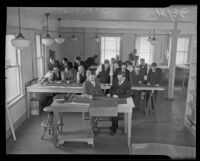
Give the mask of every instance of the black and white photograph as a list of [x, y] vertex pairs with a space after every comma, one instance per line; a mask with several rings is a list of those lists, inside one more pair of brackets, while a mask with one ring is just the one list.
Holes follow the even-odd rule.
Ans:
[[174, 4], [166, 7], [55, 7], [51, 6], [45, 7], [31, 7], [20, 5], [6, 7], [5, 60], [5, 133], [6, 155], [15, 154], [80, 155], [122, 155], [143, 157], [148, 156], [153, 159], [159, 156], [174, 159], [196, 159], [196, 104], [197, 48], [197, 5], [178, 5]]

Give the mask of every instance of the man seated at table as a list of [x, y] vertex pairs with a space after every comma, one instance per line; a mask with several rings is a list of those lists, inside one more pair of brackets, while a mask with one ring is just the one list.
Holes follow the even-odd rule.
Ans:
[[77, 56], [74, 62], [73, 67], [76, 71], [78, 71], [78, 67], [81, 65], [84, 66], [84, 62], [82, 60], [81, 62], [81, 57]]
[[[96, 75], [94, 71], [93, 70], [90, 74], [89, 79], [84, 82], [83, 85], [83, 94], [89, 97], [89, 99], [93, 99], [93, 96], [102, 96], [103, 94], [100, 84], [99, 80], [96, 77]], [[97, 117], [92, 117], [90, 122], [91, 126], [92, 133], [96, 134], [98, 129], [97, 127], [98, 119]]]
[[56, 60], [52, 57], [49, 58], [48, 69], [49, 71], [53, 71], [53, 68], [56, 67], [60, 70], [60, 64], [58, 60]]
[[123, 62], [121, 66], [121, 71], [125, 73], [125, 76], [128, 81], [129, 81], [129, 71], [127, 70], [127, 66], [126, 62]]
[[51, 83], [53, 83], [61, 80], [60, 72], [57, 66], [53, 67], [53, 70], [48, 78], [48, 81]]
[[86, 80], [86, 73], [83, 65], [81, 65], [78, 67], [77, 78], [77, 83], [80, 84], [84, 83]]
[[75, 69], [73, 69], [73, 64], [71, 62], [67, 62], [67, 67], [65, 67], [65, 69], [61, 74], [62, 81], [68, 83], [76, 83], [76, 79], [77, 73]]
[[[141, 58], [140, 61], [140, 72], [143, 78], [144, 78], [144, 82], [142, 83], [146, 84], [147, 82], [147, 77], [148, 69], [148, 65], [149, 64], [145, 63], [145, 59], [143, 58]], [[143, 100], [146, 92], [147, 91], [142, 91], [142, 95], [141, 97]]]
[[[126, 68], [129, 70], [130, 74], [129, 73], [130, 82], [131, 86], [136, 86], [140, 85], [144, 82], [144, 78], [141, 73], [140, 70], [139, 66], [136, 65], [133, 69], [133, 66], [130, 65]], [[139, 108], [140, 104], [141, 92], [142, 91], [132, 90], [133, 95], [135, 104], [136, 105], [136, 109]]]
[[[111, 88], [109, 92], [110, 93], [106, 95], [109, 97], [118, 98], [126, 98], [131, 97], [131, 86], [128, 80], [126, 79], [125, 74], [124, 72], [119, 72], [118, 74], [118, 78], [113, 81], [113, 86], [112, 84]], [[112, 126], [110, 127], [111, 133], [110, 131], [110, 135], [114, 135], [116, 132], [118, 128], [118, 117], [113, 117], [111, 118], [112, 122]]]
[[[160, 68], [157, 68], [157, 64], [156, 63], [152, 63], [151, 65], [151, 69], [149, 69], [149, 71], [147, 79], [147, 85], [156, 86], [160, 86], [162, 79], [162, 72]], [[154, 91], [154, 96], [156, 102], [157, 91]], [[148, 91], [147, 94], [147, 100], [150, 95], [150, 91]], [[152, 102], [153, 104], [153, 100], [152, 98]], [[154, 108], [154, 106], [151, 107]]]

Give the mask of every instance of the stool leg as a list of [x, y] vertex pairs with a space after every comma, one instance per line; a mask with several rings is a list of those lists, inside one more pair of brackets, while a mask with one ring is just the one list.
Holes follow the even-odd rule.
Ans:
[[47, 130], [47, 127], [44, 127], [43, 135], [41, 136], [41, 140], [45, 139], [44, 138], [44, 136]]

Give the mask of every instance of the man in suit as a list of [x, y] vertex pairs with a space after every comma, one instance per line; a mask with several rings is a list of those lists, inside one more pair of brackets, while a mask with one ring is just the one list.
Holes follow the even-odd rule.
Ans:
[[109, 60], [105, 59], [104, 62], [104, 64], [102, 64], [97, 68], [96, 73], [96, 74], [100, 81], [100, 83], [104, 83], [106, 84], [110, 83], [111, 71], [110, 67], [110, 63]]
[[[103, 94], [100, 84], [99, 80], [96, 77], [96, 75], [94, 71], [92, 71], [89, 76], [89, 80], [88, 78], [83, 84], [83, 94], [89, 97], [89, 99], [93, 99], [93, 96], [99, 96], [103, 95]], [[92, 133], [96, 134], [98, 130], [97, 126], [98, 122], [98, 118], [96, 117], [92, 117], [91, 120], [90, 125], [91, 123], [91, 129]]]
[[81, 62], [81, 57], [77, 56], [74, 62], [73, 67], [78, 73], [78, 68], [80, 65], [84, 66], [84, 62], [82, 60]]
[[[119, 72], [118, 75], [118, 79], [115, 79], [113, 82], [113, 86], [112, 84], [110, 91], [108, 92], [110, 93], [106, 95], [109, 97], [118, 98], [126, 98], [131, 96], [131, 86], [128, 80], [126, 79], [125, 74], [124, 72]], [[110, 127], [111, 133], [110, 131], [110, 135], [114, 135], [116, 132], [118, 128], [118, 117], [113, 117], [111, 118], [112, 120], [112, 126]]]
[[56, 60], [52, 57], [49, 58], [48, 69], [49, 71], [53, 71], [53, 68], [56, 67], [60, 70], [60, 64], [58, 60]]
[[[133, 66], [130, 65], [126, 68], [129, 70], [130, 74], [129, 73], [130, 81], [131, 86], [137, 86], [143, 83], [144, 82], [144, 78], [141, 73], [140, 70], [139, 66], [135, 66], [133, 69]], [[132, 90], [133, 94], [134, 101], [137, 109], [138, 107], [139, 109], [140, 104], [141, 92], [136, 90]]]
[[98, 65], [97, 59], [98, 61], [98, 55], [94, 55], [93, 57], [88, 57], [84, 64], [85, 64], [85, 69], [87, 70], [90, 66], [95, 65], [93, 66]]
[[[160, 86], [162, 79], [162, 72], [160, 68], [157, 68], [157, 64], [156, 63], [152, 63], [151, 65], [151, 69], [149, 71], [147, 79], [147, 85], [158, 86]], [[157, 91], [154, 91], [154, 96], [156, 102]], [[150, 92], [151, 91], [147, 92], [147, 100], [150, 95]], [[154, 107], [152, 103], [152, 105], [153, 109]], [[151, 101], [153, 102], [153, 100]]]
[[121, 66], [121, 72], [124, 72], [125, 74], [126, 79], [129, 81], [130, 81], [129, 78], [129, 71], [127, 70], [127, 66], [126, 62], [123, 62]]
[[48, 81], [51, 83], [58, 81], [62, 80], [61, 79], [60, 71], [59, 70], [57, 66], [53, 67], [53, 70], [48, 78]]
[[121, 67], [122, 61], [120, 59], [120, 55], [116, 55], [116, 61], [119, 65], [119, 67]]

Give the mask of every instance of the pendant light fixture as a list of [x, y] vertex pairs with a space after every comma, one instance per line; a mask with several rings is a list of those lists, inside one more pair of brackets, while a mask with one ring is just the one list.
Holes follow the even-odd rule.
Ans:
[[150, 44], [151, 38], [152, 40], [151, 35], [151, 29], [149, 32], [149, 36], [147, 40]]
[[98, 43], [100, 42], [100, 38], [98, 34], [97, 33], [97, 28], [96, 30], [96, 34], [94, 38], [94, 40], [97, 44]]
[[27, 39], [22, 35], [21, 28], [21, 21], [20, 17], [21, 19], [20, 11], [20, 7], [18, 7], [18, 11], [19, 21], [19, 32], [15, 38], [16, 39], [11, 40], [12, 45], [16, 48], [18, 49], [22, 49], [29, 46], [31, 42], [31, 41]]
[[59, 44], [60, 44], [64, 43], [65, 39], [61, 36], [60, 31], [60, 24], [61, 18], [58, 18], [59, 24], [59, 34], [57, 38], [55, 38], [55, 42]]
[[45, 37], [42, 38], [42, 43], [46, 46], [47, 46], [51, 45], [54, 41], [55, 40], [51, 38], [48, 32], [48, 17], [50, 14], [49, 13], [45, 13], [45, 14], [47, 18], [47, 31]]
[[150, 43], [153, 45], [158, 45], [159, 41], [158, 40], [155, 36], [155, 30], [153, 30], [153, 36], [150, 40]]
[[74, 27], [73, 29], [73, 34], [71, 38], [71, 40], [75, 42], [76, 40], [77, 42], [77, 38], [74, 33]]

